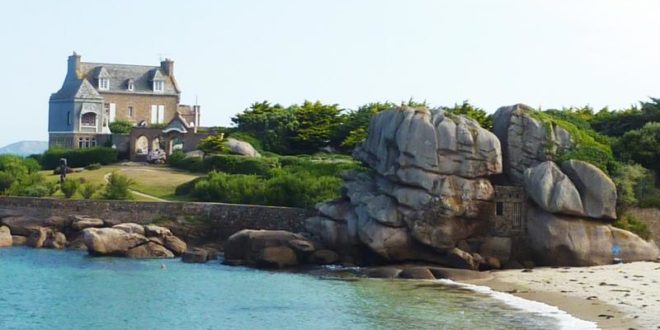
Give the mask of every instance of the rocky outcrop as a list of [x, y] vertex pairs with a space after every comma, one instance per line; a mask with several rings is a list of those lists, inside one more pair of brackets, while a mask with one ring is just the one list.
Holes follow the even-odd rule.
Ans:
[[134, 233], [128, 233], [122, 230], [114, 228], [88, 228], [83, 231], [83, 238], [90, 254], [95, 255], [105, 255], [126, 256], [127, 251], [142, 244], [145, 244], [150, 241], [142, 235]]
[[232, 235], [226, 242], [224, 246], [224, 263], [232, 265], [244, 265], [262, 268], [285, 268], [307, 263], [326, 264], [328, 260], [335, 261], [332, 251], [322, 252], [324, 250], [317, 250], [314, 243], [302, 235], [280, 230], [242, 230]]
[[569, 160], [563, 162], [560, 169], [554, 162], [546, 161], [526, 170], [524, 176], [525, 188], [530, 198], [540, 207], [547, 212], [611, 220], [616, 219], [616, 205], [617, 195], [616, 188], [613, 182], [607, 175], [594, 165], [578, 160]]
[[187, 250], [187, 245], [184, 241], [173, 235], [169, 229], [161, 226], [153, 225], [147, 225], [143, 226], [135, 223], [124, 223], [116, 225], [111, 228], [88, 228], [83, 231], [83, 237], [84, 243], [91, 255], [101, 255], [124, 256], [134, 258], [171, 258], [176, 255], [180, 255]]
[[151, 258], [173, 258], [174, 256], [173, 252], [169, 250], [164, 246], [150, 241], [150, 242], [132, 248], [126, 251], [126, 256], [132, 258], [142, 259]]
[[501, 142], [504, 166], [504, 171], [513, 182], [520, 184], [524, 182], [524, 173], [527, 168], [533, 167], [545, 161], [556, 159], [557, 154], [575, 147], [575, 142], [567, 130], [559, 126], [545, 123], [534, 117], [534, 109], [522, 104], [517, 104], [512, 106], [502, 107], [495, 111], [493, 131]]
[[0, 247], [8, 247], [13, 245], [13, 241], [11, 233], [10, 228], [6, 226], [0, 226]]
[[232, 138], [228, 138], [224, 141], [224, 145], [228, 147], [231, 153], [245, 156], [250, 157], [262, 157], [250, 143]]
[[88, 228], [99, 228], [104, 226], [104, 221], [101, 219], [77, 215], [72, 216], [72, 221], [71, 225], [73, 229], [79, 231]]
[[397, 110], [384, 111], [375, 116], [369, 127], [368, 139], [354, 151], [353, 156], [370, 168], [370, 172], [352, 172], [344, 176], [341, 199], [317, 205], [318, 216], [307, 219], [305, 228], [325, 246], [339, 250], [365, 246], [380, 257], [389, 261], [420, 260], [435, 262], [446, 262], [447, 252], [456, 246], [457, 242], [483, 230], [487, 225], [487, 215], [491, 207], [494, 190], [487, 177], [502, 172], [500, 144], [495, 135], [480, 127], [477, 122], [462, 116], [451, 116], [442, 111], [433, 111], [405, 107]]
[[549, 213], [531, 205], [527, 212], [527, 225], [528, 241], [540, 264], [558, 266], [587, 266], [611, 264], [616, 257], [625, 262], [648, 260], [654, 260], [660, 256], [660, 252], [654, 242], [648, 242], [629, 232], [592, 220]]

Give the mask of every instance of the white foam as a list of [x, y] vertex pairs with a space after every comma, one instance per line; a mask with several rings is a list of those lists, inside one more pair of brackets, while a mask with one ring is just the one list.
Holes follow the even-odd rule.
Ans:
[[488, 295], [503, 302], [508, 305], [516, 308], [556, 319], [559, 323], [561, 329], [581, 330], [594, 329], [599, 329], [595, 322], [586, 321], [575, 317], [565, 312], [554, 306], [543, 303], [522, 298], [506, 293], [493, 290], [489, 287], [470, 284], [461, 283], [446, 279], [439, 279], [438, 281], [444, 284], [458, 286], [480, 293]]

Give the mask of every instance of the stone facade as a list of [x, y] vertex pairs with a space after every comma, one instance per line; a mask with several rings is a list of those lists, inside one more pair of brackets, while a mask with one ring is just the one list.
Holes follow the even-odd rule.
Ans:
[[[304, 231], [304, 219], [314, 214], [312, 210], [295, 208], [215, 203], [159, 202], [76, 200], [18, 197], [0, 197], [0, 209], [5, 213], [10, 212], [37, 217], [66, 216], [77, 214], [103, 219], [111, 223], [123, 223], [130, 222], [142, 224], [157, 223], [171, 223], [180, 228], [192, 227], [202, 230], [207, 239], [219, 241], [223, 241], [232, 234], [243, 229], [256, 229], [285, 230], [295, 232]], [[177, 232], [177, 236], [188, 237], [192, 235]]]
[[512, 237], [525, 235], [525, 224], [527, 204], [527, 196], [524, 189], [518, 186], [493, 186], [495, 192], [494, 196], [492, 214], [490, 219], [491, 227], [491, 234], [498, 236]]

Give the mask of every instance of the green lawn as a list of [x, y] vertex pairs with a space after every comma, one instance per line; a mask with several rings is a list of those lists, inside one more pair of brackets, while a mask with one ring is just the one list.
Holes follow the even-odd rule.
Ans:
[[[105, 184], [105, 176], [113, 172], [117, 172], [130, 178], [135, 182], [131, 189], [144, 194], [168, 200], [180, 200], [180, 197], [174, 195], [175, 188], [179, 185], [199, 177], [201, 175], [173, 169], [165, 166], [133, 165], [129, 166], [115, 165], [109, 165], [97, 170], [84, 170], [81, 172], [68, 174], [66, 179], [80, 179], [97, 184]], [[59, 175], [53, 175], [51, 171], [43, 171], [44, 175], [50, 180], [55, 181], [59, 181]], [[134, 194], [135, 200], [141, 200], [150, 201], [155, 199], [144, 196]], [[64, 197], [60, 191], [53, 196], [58, 197]], [[82, 199], [80, 195], [76, 194], [73, 199]], [[98, 199], [100, 191], [93, 197]]]

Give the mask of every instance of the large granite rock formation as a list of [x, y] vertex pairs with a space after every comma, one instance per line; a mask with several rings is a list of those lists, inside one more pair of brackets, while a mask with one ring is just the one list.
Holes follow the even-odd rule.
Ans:
[[654, 242], [648, 242], [629, 232], [591, 219], [552, 214], [531, 205], [527, 212], [527, 233], [530, 246], [535, 253], [537, 260], [542, 264], [556, 266], [587, 266], [609, 264], [613, 262], [614, 258], [618, 258], [625, 262], [648, 260], [654, 260], [660, 256], [660, 252]]
[[231, 153], [245, 156], [250, 157], [262, 157], [259, 153], [250, 143], [232, 138], [227, 138], [223, 144], [229, 148]]
[[337, 249], [364, 245], [381, 257], [390, 261], [419, 260], [447, 262], [447, 252], [453, 249], [457, 242], [485, 229], [494, 191], [486, 176], [502, 173], [502, 161], [499, 141], [494, 134], [480, 127], [477, 122], [462, 116], [452, 116], [443, 112], [405, 108], [381, 112], [371, 121], [367, 140], [355, 150], [353, 156], [369, 167], [369, 172], [351, 172], [345, 176], [340, 199], [318, 205], [319, 215], [306, 220], [306, 229], [317, 237], [326, 246]]
[[527, 168], [533, 167], [544, 161], [555, 160], [556, 155], [575, 146], [575, 142], [568, 131], [559, 126], [547, 125], [533, 116], [534, 109], [522, 104], [517, 104], [512, 106], [502, 107], [495, 111], [493, 131], [502, 143], [502, 150], [505, 172], [514, 183], [522, 184], [524, 180], [524, 173]]
[[316, 250], [314, 243], [303, 236], [302, 235], [280, 230], [242, 230], [230, 236], [224, 246], [224, 253], [225, 263], [233, 265], [245, 265], [263, 268], [282, 268], [296, 266], [306, 261]]

